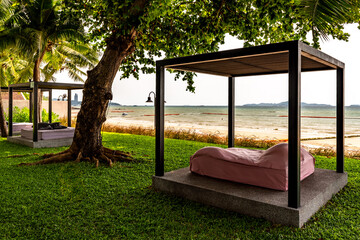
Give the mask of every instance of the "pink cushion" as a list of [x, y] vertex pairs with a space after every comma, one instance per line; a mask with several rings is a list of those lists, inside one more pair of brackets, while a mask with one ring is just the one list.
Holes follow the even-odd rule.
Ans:
[[[74, 134], [75, 128], [69, 127], [68, 128], [60, 129], [42, 130], [38, 130], [38, 139], [41, 140], [49, 140], [56, 139], [69, 138], [73, 138], [74, 136]], [[29, 139], [33, 139], [33, 129], [22, 129], [21, 132], [21, 137]]]
[[[285, 191], [288, 190], [288, 143], [282, 143], [265, 150], [256, 150], [237, 148], [230, 148], [226, 149], [215, 147], [206, 147], [197, 151], [190, 159], [190, 171], [198, 174], [226, 180], [237, 182]], [[301, 160], [300, 179], [303, 180], [314, 172], [315, 166], [315, 158], [309, 153], [305, 149], [301, 148]]]

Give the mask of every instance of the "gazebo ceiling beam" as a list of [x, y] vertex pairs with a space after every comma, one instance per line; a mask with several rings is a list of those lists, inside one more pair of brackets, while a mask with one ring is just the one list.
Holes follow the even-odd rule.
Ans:
[[231, 75], [226, 73], [214, 71], [199, 69], [196, 68], [186, 69], [186, 67], [179, 69], [175, 68], [170, 68], [173, 70], [184, 71], [200, 73], [204, 74], [208, 74], [212, 75], [221, 76], [230, 77]]
[[300, 41], [298, 41], [300, 47], [302, 51], [302, 56], [305, 52], [307, 56], [311, 56], [312, 59], [318, 62], [322, 62], [324, 64], [328, 65], [330, 64], [334, 66], [333, 68], [335, 69], [339, 67], [340, 68], [344, 68], [345, 66], [346, 65], [342, 62], [334, 58], [329, 55], [314, 48]]
[[[282, 50], [284, 51], [270, 52], [255, 54], [247, 55], [243, 55], [231, 57], [227, 57], [211, 59], [194, 61], [185, 62], [166, 65], [167, 64], [163, 65], [167, 68], [173, 68], [179, 66], [191, 65], [201, 63], [207, 63], [220, 62], [228, 60], [232, 60], [248, 58], [253, 57], [263, 56], [270, 55], [285, 53], [289, 52], [287, 51], [289, 50]], [[210, 53], [209, 55], [212, 54], [216, 54], [214, 53]], [[235, 51], [233, 50], [228, 50], [231, 51]], [[167, 60], [162, 60], [165, 61]]]

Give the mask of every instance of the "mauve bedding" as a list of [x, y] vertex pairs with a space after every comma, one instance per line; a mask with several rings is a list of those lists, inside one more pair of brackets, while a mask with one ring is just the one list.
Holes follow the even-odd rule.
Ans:
[[[288, 190], [288, 143], [282, 143], [265, 150], [256, 150], [237, 148], [230, 148], [226, 149], [215, 147], [206, 147], [199, 150], [190, 158], [190, 171], [198, 174], [221, 179], [269, 188], [284, 191]], [[300, 179], [303, 180], [314, 172], [315, 168], [315, 158], [308, 152], [301, 147], [301, 165], [300, 170], [301, 172]]]

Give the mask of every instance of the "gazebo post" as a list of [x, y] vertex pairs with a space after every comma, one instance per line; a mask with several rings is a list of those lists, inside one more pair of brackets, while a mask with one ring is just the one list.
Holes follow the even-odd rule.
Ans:
[[235, 135], [234, 136], [235, 117], [235, 77], [229, 77], [228, 80], [228, 146], [229, 148], [234, 147]]
[[67, 123], [68, 121], [68, 127], [71, 127], [71, 89], [68, 89], [68, 105], [67, 109], [68, 113], [68, 118]]
[[9, 113], [8, 130], [8, 136], [12, 136], [13, 134], [13, 88], [11, 87], [10, 86], [8, 90], [9, 94]]
[[52, 123], [52, 89], [49, 89], [49, 100], [48, 105], [49, 103], [48, 108], [49, 113], [48, 119], [49, 123]]
[[34, 93], [30, 92], [29, 97], [29, 122], [32, 122], [33, 110], [32, 102], [33, 94]]
[[31, 82], [33, 85], [33, 142], [37, 142], [38, 140], [38, 83], [36, 82]]
[[336, 148], [337, 164], [336, 169], [338, 173], [344, 173], [344, 69], [342, 68], [337, 68], [337, 95], [336, 116], [336, 137], [337, 141]]
[[155, 121], [156, 143], [156, 157], [155, 176], [164, 176], [164, 87], [164, 67], [158, 64], [156, 66], [156, 86], [155, 109]]
[[288, 126], [288, 206], [294, 208], [300, 208], [300, 125], [301, 127], [300, 120], [301, 88], [301, 50], [297, 41], [294, 47], [290, 48], [289, 53], [289, 102], [288, 109], [289, 113]]

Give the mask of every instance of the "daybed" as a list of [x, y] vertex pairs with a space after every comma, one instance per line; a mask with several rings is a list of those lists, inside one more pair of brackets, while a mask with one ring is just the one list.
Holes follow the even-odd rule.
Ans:
[[[62, 126], [57, 123], [47, 124], [42, 123], [43, 125], [39, 124], [38, 137], [39, 140], [62, 139], [63, 138], [72, 138], [74, 135], [75, 128]], [[21, 132], [21, 137], [28, 139], [33, 139], [33, 129], [22, 129]]]
[[[197, 151], [190, 159], [190, 171], [198, 174], [221, 179], [247, 184], [284, 191], [288, 190], [288, 143], [282, 143], [265, 150], [256, 150], [237, 148], [231, 148], [225, 149], [217, 147], [206, 147]], [[315, 158], [308, 152], [301, 147], [301, 169], [300, 180], [303, 180], [314, 172], [315, 164]]]

